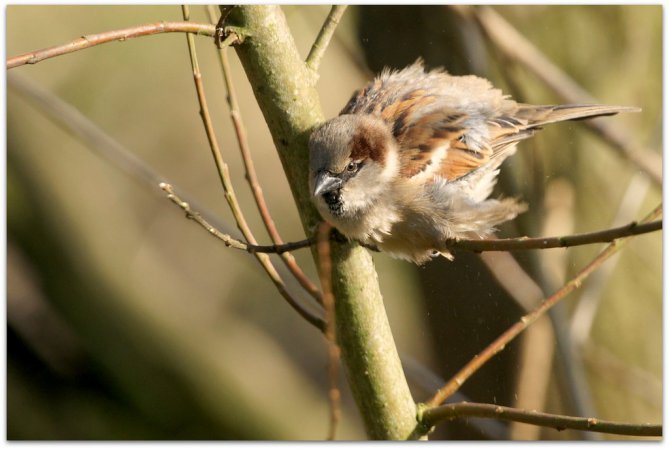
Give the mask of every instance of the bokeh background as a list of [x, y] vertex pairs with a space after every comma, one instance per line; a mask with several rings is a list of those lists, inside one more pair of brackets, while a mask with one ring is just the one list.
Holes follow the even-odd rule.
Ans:
[[[7, 91], [7, 435], [10, 440], [145, 439], [323, 439], [328, 423], [326, 344], [320, 334], [288, 307], [249, 255], [225, 247], [184, 216], [159, 189], [122, 170], [44, 114], [39, 106], [16, 93], [10, 82]], [[469, 400], [632, 422], [662, 422], [662, 234], [638, 237], [548, 317], [519, 338], [461, 389]], [[168, 34], [113, 43], [11, 70], [70, 104], [232, 230], [234, 221], [227, 209], [200, 120], [184, 34]], [[641, 106], [644, 112], [607, 118], [639, 146], [661, 156], [662, 6], [522, 6], [493, 8], [601, 103]], [[394, 336], [405, 361], [415, 400], [426, 400], [436, 387], [522, 315], [522, 310], [475, 254], [458, 253], [455, 262], [436, 261], [419, 268], [376, 253], [374, 257]], [[444, 66], [454, 74], [474, 73], [486, 77], [520, 101], [542, 104], [565, 102], [527, 70], [507, 60], [476, 26], [446, 6], [353, 6], [348, 9], [322, 63], [318, 87], [326, 117], [335, 116], [353, 92], [384, 66], [403, 67], [422, 55], [429, 67]], [[523, 197], [531, 211], [499, 232], [505, 236], [585, 232], [639, 219], [661, 201], [661, 188], [579, 122], [549, 126], [506, 163], [498, 193]], [[83, 35], [163, 20], [181, 20], [180, 6], [13, 6], [7, 6], [7, 57], [66, 42]], [[277, 227], [288, 242], [305, 236], [266, 126], [237, 58], [231, 53], [233, 74], [259, 177]], [[218, 135], [247, 219], [261, 241], [268, 242], [245, 181], [228, 113], [215, 48], [209, 39], [198, 37], [197, 42], [203, 76]], [[547, 296], [592, 258], [601, 247], [595, 246], [517, 254], [516, 259], [538, 284], [520, 295]], [[621, 438], [470, 419], [439, 427], [433, 438], [484, 439], [552, 439]], [[300, 52], [305, 57], [329, 9], [328, 5], [283, 7]], [[343, 416], [337, 436], [342, 439], [364, 439], [362, 423], [342, 374]], [[316, 280], [311, 256], [305, 250], [296, 255], [303, 268]], [[192, 20], [207, 22], [203, 6], [192, 7]], [[306, 302], [310, 300], [291, 283], [291, 289]]]

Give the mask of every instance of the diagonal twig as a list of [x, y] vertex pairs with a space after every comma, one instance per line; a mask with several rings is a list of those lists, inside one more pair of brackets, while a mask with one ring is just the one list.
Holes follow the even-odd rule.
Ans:
[[[229, 169], [222, 156], [214, 130], [208, 107], [195, 47], [193, 34], [188, 33], [187, 40], [194, 80], [200, 109], [200, 113], [221, 183], [223, 187], [226, 199], [239, 229], [246, 240], [253, 245], [258, 245], [256, 240], [246, 221], [236, 197], [229, 173]], [[321, 324], [299, 302], [295, 300], [287, 289], [283, 280], [277, 272], [268, 255], [263, 253], [253, 253], [255, 257], [261, 265], [279, 292], [293, 309], [310, 322], [320, 328]], [[189, 20], [189, 10], [188, 6], [183, 6], [184, 19]], [[226, 43], [232, 42], [226, 38]]]
[[[623, 237], [612, 242], [573, 278], [548, 298], [538, 307], [531, 312], [521, 317], [521, 319], [507, 330], [494, 341], [478, 354], [459, 371], [440, 389], [436, 393], [426, 404], [432, 407], [438, 406], [454, 393], [468, 379], [482, 366], [495, 355], [504, 349], [507, 344], [567, 295], [580, 286], [584, 280], [604, 262], [622, 248], [632, 237]], [[645, 223], [651, 221], [659, 217], [662, 213], [662, 205], [660, 204], [640, 222]]]
[[[250, 187], [261, 218], [272, 241], [278, 247], [283, 247], [284, 243], [276, 227], [267, 205], [257, 177], [254, 164], [249, 147], [247, 136], [239, 107], [228, 61], [226, 45], [221, 45], [218, 53], [227, 92], [227, 100], [245, 170], [245, 175]], [[308, 293], [318, 301], [322, 301], [321, 294], [315, 284], [310, 280], [299, 266], [293, 255], [286, 251], [280, 253], [283, 262], [299, 283]], [[209, 5], [207, 9], [210, 21], [216, 21], [213, 6]]]
[[164, 182], [160, 182], [159, 187], [168, 194], [168, 199], [182, 209], [186, 214], [187, 218], [191, 219], [197, 223], [215, 237], [222, 241], [226, 246], [253, 254], [257, 253], [280, 254], [284, 252], [312, 246], [313, 242], [309, 239], [296, 242], [290, 242], [279, 245], [255, 245], [247, 243], [235, 238], [228, 234], [222, 232], [214, 226], [197, 211], [192, 208], [190, 204], [175, 193], [172, 185]]
[[139, 37], [163, 33], [176, 32], [183, 32], [203, 35], [208, 36], [214, 36], [215, 30], [212, 25], [185, 21], [186, 22], [160, 22], [141, 25], [122, 29], [87, 35], [81, 37], [68, 43], [39, 50], [20, 55], [7, 59], [6, 64], [7, 69], [9, 69], [27, 64], [35, 64], [43, 60], [70, 53], [102, 44], [116, 41], [123, 42], [129, 39]]
[[305, 61], [307, 67], [315, 72], [318, 70], [319, 66], [336, 28], [348, 5], [333, 5], [325, 21], [322, 26], [316, 39]]

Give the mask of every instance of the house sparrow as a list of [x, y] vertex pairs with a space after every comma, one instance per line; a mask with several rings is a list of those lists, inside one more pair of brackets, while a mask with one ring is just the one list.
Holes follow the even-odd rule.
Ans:
[[310, 137], [310, 187], [313, 199], [321, 215], [347, 237], [400, 258], [422, 264], [438, 253], [452, 259], [446, 244], [449, 239], [487, 237], [493, 232], [496, 225], [512, 219], [528, 207], [512, 198], [489, 199], [502, 162], [514, 153], [518, 142], [530, 137], [544, 124], [635, 111], [639, 108], [598, 105], [533, 105], [517, 103], [492, 86], [489, 81], [475, 76], [453, 76], [440, 69], [426, 72], [421, 60], [400, 71], [385, 70], [364, 88], [355, 92], [340, 114], [315, 130]]

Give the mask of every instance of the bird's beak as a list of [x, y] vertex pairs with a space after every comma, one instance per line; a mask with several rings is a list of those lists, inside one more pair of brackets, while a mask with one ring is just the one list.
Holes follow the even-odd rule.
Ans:
[[314, 190], [313, 195], [315, 197], [325, 193], [330, 192], [340, 187], [342, 183], [342, 180], [326, 171], [319, 171], [316, 177]]

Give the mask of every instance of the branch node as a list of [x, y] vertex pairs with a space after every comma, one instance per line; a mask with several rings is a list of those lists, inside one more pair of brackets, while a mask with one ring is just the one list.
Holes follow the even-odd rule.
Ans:
[[246, 28], [235, 26], [223, 26], [216, 28], [214, 39], [216, 46], [220, 49], [229, 46], [242, 44], [247, 37], [251, 36], [251, 34]]
[[425, 411], [429, 410], [431, 407], [424, 403], [416, 403], [416, 420], [417, 424], [408, 440], [414, 440], [419, 439], [424, 436], [427, 435], [433, 431], [435, 427], [429, 420], [425, 419]]

